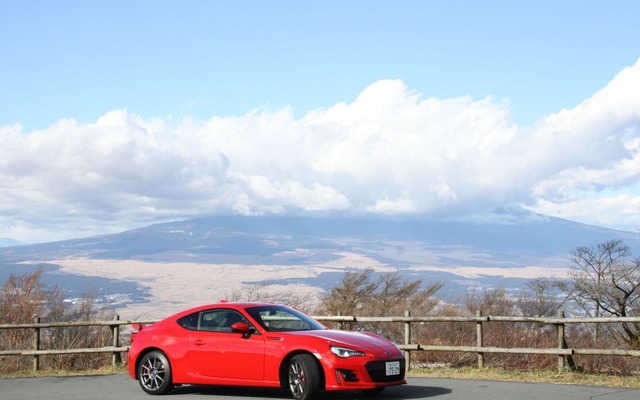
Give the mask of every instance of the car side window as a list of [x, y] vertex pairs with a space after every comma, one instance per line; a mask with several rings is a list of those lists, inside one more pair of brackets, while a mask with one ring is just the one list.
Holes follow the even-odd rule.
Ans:
[[179, 325], [186, 329], [193, 330], [197, 330], [198, 328], [199, 313], [193, 313], [181, 318], [177, 321]]
[[248, 322], [239, 312], [232, 310], [207, 310], [199, 313], [198, 325], [197, 329], [203, 331], [226, 332], [232, 332], [231, 324], [232, 325], [237, 322], [244, 322], [248, 324]]
[[269, 331], [291, 331], [310, 330], [312, 328], [308, 322], [303, 320], [297, 316], [288, 312], [285, 310], [266, 310], [259, 313], [262, 322]]

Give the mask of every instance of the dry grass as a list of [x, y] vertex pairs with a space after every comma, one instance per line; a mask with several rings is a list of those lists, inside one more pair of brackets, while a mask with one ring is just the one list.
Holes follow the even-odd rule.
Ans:
[[412, 369], [408, 375], [410, 377], [426, 377], [460, 379], [470, 379], [504, 381], [542, 383], [571, 384], [579, 385], [613, 387], [628, 388], [640, 388], [640, 376], [628, 376], [597, 374], [590, 374], [568, 371], [560, 373], [556, 371], [511, 371], [493, 368], [476, 368], [466, 367], [464, 368], [442, 368]]
[[26, 370], [10, 373], [0, 374], [0, 378], [27, 378], [50, 377], [86, 376], [99, 375], [127, 374], [127, 368], [126, 364], [119, 364], [121, 365], [102, 367], [97, 369], [85, 370], [77, 370], [71, 371], [55, 369], [48, 369], [36, 371], [30, 370]]

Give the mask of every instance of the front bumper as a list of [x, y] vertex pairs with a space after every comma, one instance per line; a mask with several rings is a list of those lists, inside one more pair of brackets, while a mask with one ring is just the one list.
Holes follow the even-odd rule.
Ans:
[[[405, 374], [406, 362], [404, 358], [384, 360], [364, 360], [354, 356], [354, 360], [344, 359], [327, 369], [325, 365], [325, 378], [326, 382], [325, 389], [330, 391], [335, 390], [369, 389], [406, 384]], [[387, 363], [393, 363], [395, 367], [399, 364], [399, 374], [388, 374]]]

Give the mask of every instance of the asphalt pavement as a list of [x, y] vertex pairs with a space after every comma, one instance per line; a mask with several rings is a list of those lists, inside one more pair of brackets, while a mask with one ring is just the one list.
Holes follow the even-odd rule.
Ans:
[[[214, 399], [230, 400], [291, 399], [288, 391], [272, 389], [228, 387], [186, 386], [179, 387], [166, 396], [152, 397], [143, 392], [137, 382], [124, 375], [106, 375], [101, 376], [28, 378], [0, 379], [0, 400], [33, 400], [37, 399], [58, 400], [100, 400], [107, 399], [120, 400], [155, 399], [197, 400]], [[322, 393], [319, 400], [373, 399], [390, 400], [410, 399], [453, 400], [473, 399], [478, 400], [636, 400], [640, 399], [640, 389], [628, 389], [554, 384], [504, 382], [473, 380], [430, 378], [409, 378], [407, 385], [389, 388], [382, 393], [374, 396], [367, 396], [358, 391]]]

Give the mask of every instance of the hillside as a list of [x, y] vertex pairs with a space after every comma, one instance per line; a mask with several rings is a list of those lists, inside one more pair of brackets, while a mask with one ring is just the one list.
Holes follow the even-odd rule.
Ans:
[[15, 246], [23, 244], [19, 241], [13, 239], [7, 238], [0, 238], [0, 248], [5, 247]]
[[567, 265], [569, 251], [577, 246], [594, 244], [613, 239], [623, 239], [637, 255], [640, 251], [640, 234], [616, 231], [533, 214], [509, 212], [500, 214], [502, 222], [485, 223], [447, 222], [416, 218], [412, 219], [357, 217], [212, 217], [158, 224], [120, 233], [51, 243], [0, 248], [0, 279], [5, 280], [10, 273], [30, 272], [38, 267], [45, 268], [45, 282], [57, 285], [72, 297], [94, 290], [106, 303], [120, 307], [157, 301], [162, 296], [167, 304], [183, 305], [183, 292], [210, 290], [213, 301], [242, 286], [257, 284], [319, 293], [335, 285], [345, 270], [372, 268], [379, 272], [398, 271], [405, 276], [446, 283], [440, 295], [454, 298], [467, 288], [501, 285], [510, 289], [520, 288], [527, 279], [542, 276], [563, 276]]

